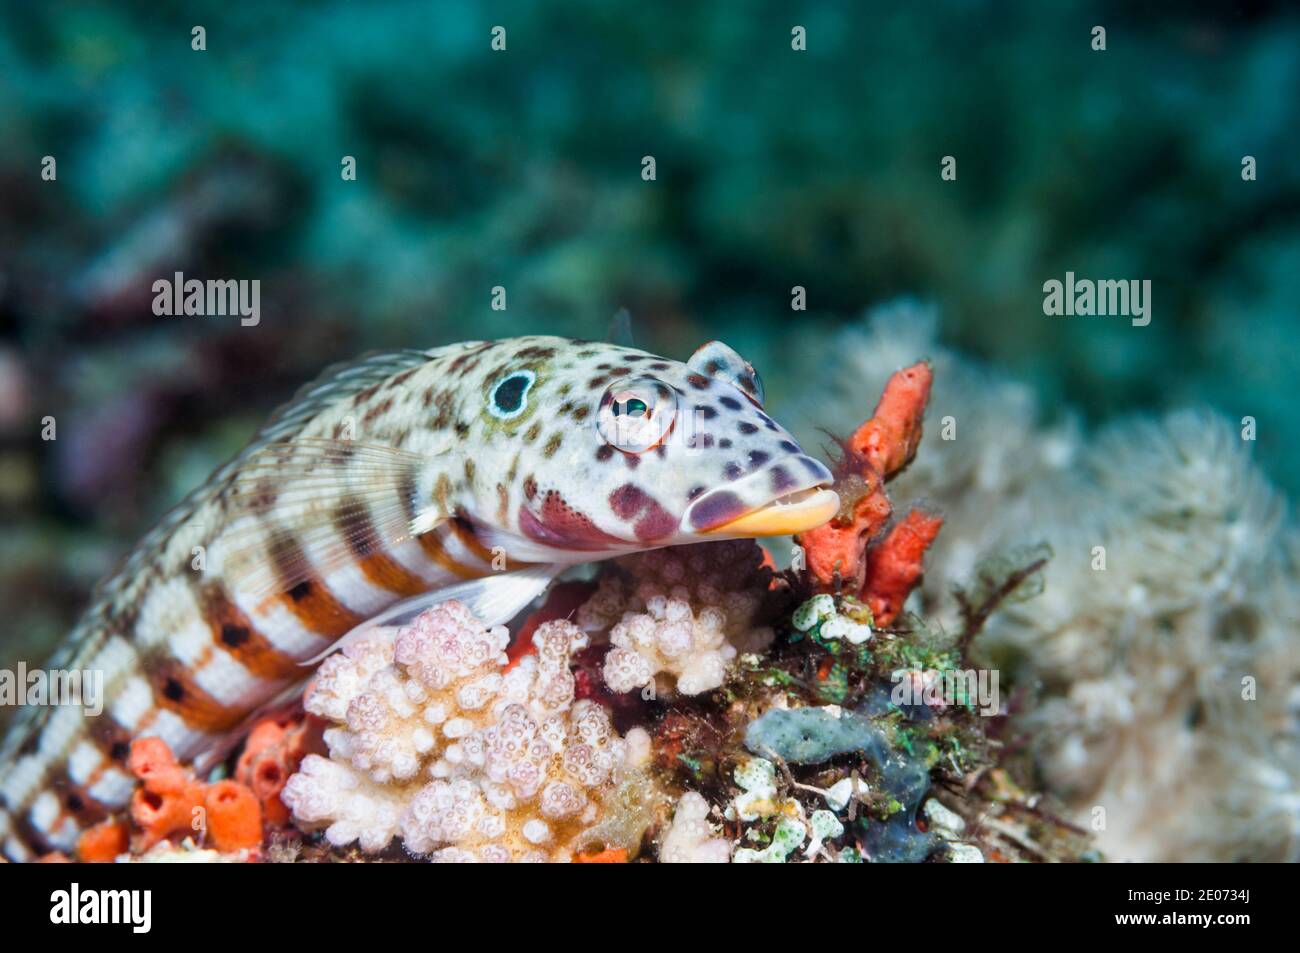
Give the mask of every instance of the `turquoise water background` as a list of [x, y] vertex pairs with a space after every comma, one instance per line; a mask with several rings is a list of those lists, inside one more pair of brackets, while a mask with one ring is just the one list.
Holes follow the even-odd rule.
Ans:
[[[815, 386], [797, 356], [874, 305], [906, 293], [938, 304], [944, 342], [1031, 383], [1051, 414], [1071, 406], [1092, 425], [1128, 413], [1199, 404], [1258, 420], [1257, 452], [1273, 479], [1294, 494], [1297, 477], [1300, 266], [1300, 16], [1286, 3], [746, 3], [698, 5], [583, 0], [571, 3], [205, 3], [165, 9], [145, 3], [0, 3], [0, 514], [5, 657], [59, 637], [93, 583], [180, 496], [241, 445], [271, 409], [327, 364], [371, 349], [540, 332], [600, 338], [617, 308], [630, 308], [639, 345], [680, 359], [708, 338], [726, 339], [761, 367], [774, 403]], [[1152, 322], [1044, 316], [1042, 283], [1066, 275], [1152, 281]], [[260, 280], [262, 321], [153, 315], [151, 283], [174, 274]], [[44, 417], [58, 420], [58, 441], [39, 439]], [[57, 180], [41, 181], [42, 157], [57, 158]], [[790, 310], [793, 286], [806, 288], [807, 311]], [[792, 27], [806, 28], [807, 51], [791, 50]], [[507, 310], [491, 309], [492, 287], [507, 289]], [[342, 156], [356, 158], [356, 181], [340, 177]], [[506, 27], [506, 51], [489, 47], [495, 25]], [[1091, 30], [1105, 25], [1107, 50], [1093, 51]], [[942, 157], [956, 158], [956, 180], [940, 178]], [[1258, 179], [1243, 182], [1241, 162], [1255, 156]], [[207, 50], [191, 49], [193, 26], [205, 27]], [[655, 157], [655, 181], [642, 179], [643, 156]]]

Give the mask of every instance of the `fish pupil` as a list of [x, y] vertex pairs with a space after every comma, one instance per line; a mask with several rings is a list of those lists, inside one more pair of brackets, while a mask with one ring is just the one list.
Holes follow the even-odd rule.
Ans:
[[615, 416], [644, 417], [648, 411], [648, 405], [644, 401], [637, 398], [630, 398], [614, 404], [613, 411]]

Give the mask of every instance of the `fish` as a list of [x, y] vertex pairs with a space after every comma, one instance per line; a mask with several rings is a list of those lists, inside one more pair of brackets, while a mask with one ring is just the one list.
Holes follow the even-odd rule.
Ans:
[[665, 546], [799, 533], [827, 521], [839, 511], [831, 472], [764, 411], [763, 385], [752, 365], [720, 340], [704, 344], [684, 364], [627, 346], [546, 336], [528, 336], [375, 354], [329, 369], [272, 416], [247, 447], [177, 505], [100, 586], [49, 668], [102, 673], [102, 713], [63, 704], [22, 709], [0, 747], [0, 849], [15, 862], [73, 850], [80, 832], [127, 804], [135, 784], [125, 765], [134, 738], [159, 736], [182, 761], [200, 767], [219, 763], [259, 711], [300, 691], [315, 662], [379, 625], [394, 625], [441, 601], [459, 598], [490, 625], [508, 620], [536, 599], [556, 577], [575, 566]]

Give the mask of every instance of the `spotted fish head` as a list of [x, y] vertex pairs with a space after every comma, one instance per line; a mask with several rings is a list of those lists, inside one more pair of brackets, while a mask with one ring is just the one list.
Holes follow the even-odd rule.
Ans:
[[484, 381], [481, 395], [486, 420], [510, 458], [506, 480], [496, 486], [499, 527], [546, 547], [579, 552], [617, 552], [717, 539], [793, 534], [824, 523], [839, 509], [830, 472], [764, 411], [762, 383], [750, 363], [720, 341], [704, 345], [685, 364], [617, 345], [569, 342], [522, 346]]

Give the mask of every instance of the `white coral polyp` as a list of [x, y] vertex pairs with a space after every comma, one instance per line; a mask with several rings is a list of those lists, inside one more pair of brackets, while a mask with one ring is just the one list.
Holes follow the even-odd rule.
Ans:
[[324, 735], [331, 756], [308, 755], [282, 795], [301, 827], [324, 830], [330, 843], [341, 847], [357, 841], [365, 852], [378, 852], [398, 836], [409, 852], [438, 861], [530, 861], [567, 859], [573, 839], [600, 818], [600, 802], [624, 761], [625, 747], [601, 705], [575, 698], [569, 655], [587, 644], [587, 636], [569, 621], [546, 622], [533, 633], [534, 652], [505, 672], [508, 634], [504, 627], [487, 628], [460, 602], [447, 602], [429, 610], [395, 633], [381, 631], [326, 660], [305, 700], [306, 709], [334, 723]]
[[596, 592], [578, 612], [578, 623], [585, 632], [606, 632], [612, 646], [605, 659], [602, 673], [607, 686], [618, 694], [650, 685], [659, 674], [672, 676], [677, 693], [694, 696], [723, 685], [731, 662], [742, 652], [762, 651], [772, 641], [772, 630], [753, 625], [767, 587], [767, 571], [760, 566], [761, 552], [751, 541], [732, 541], [652, 551], [620, 561], [634, 582], [612, 573], [605, 574]]

